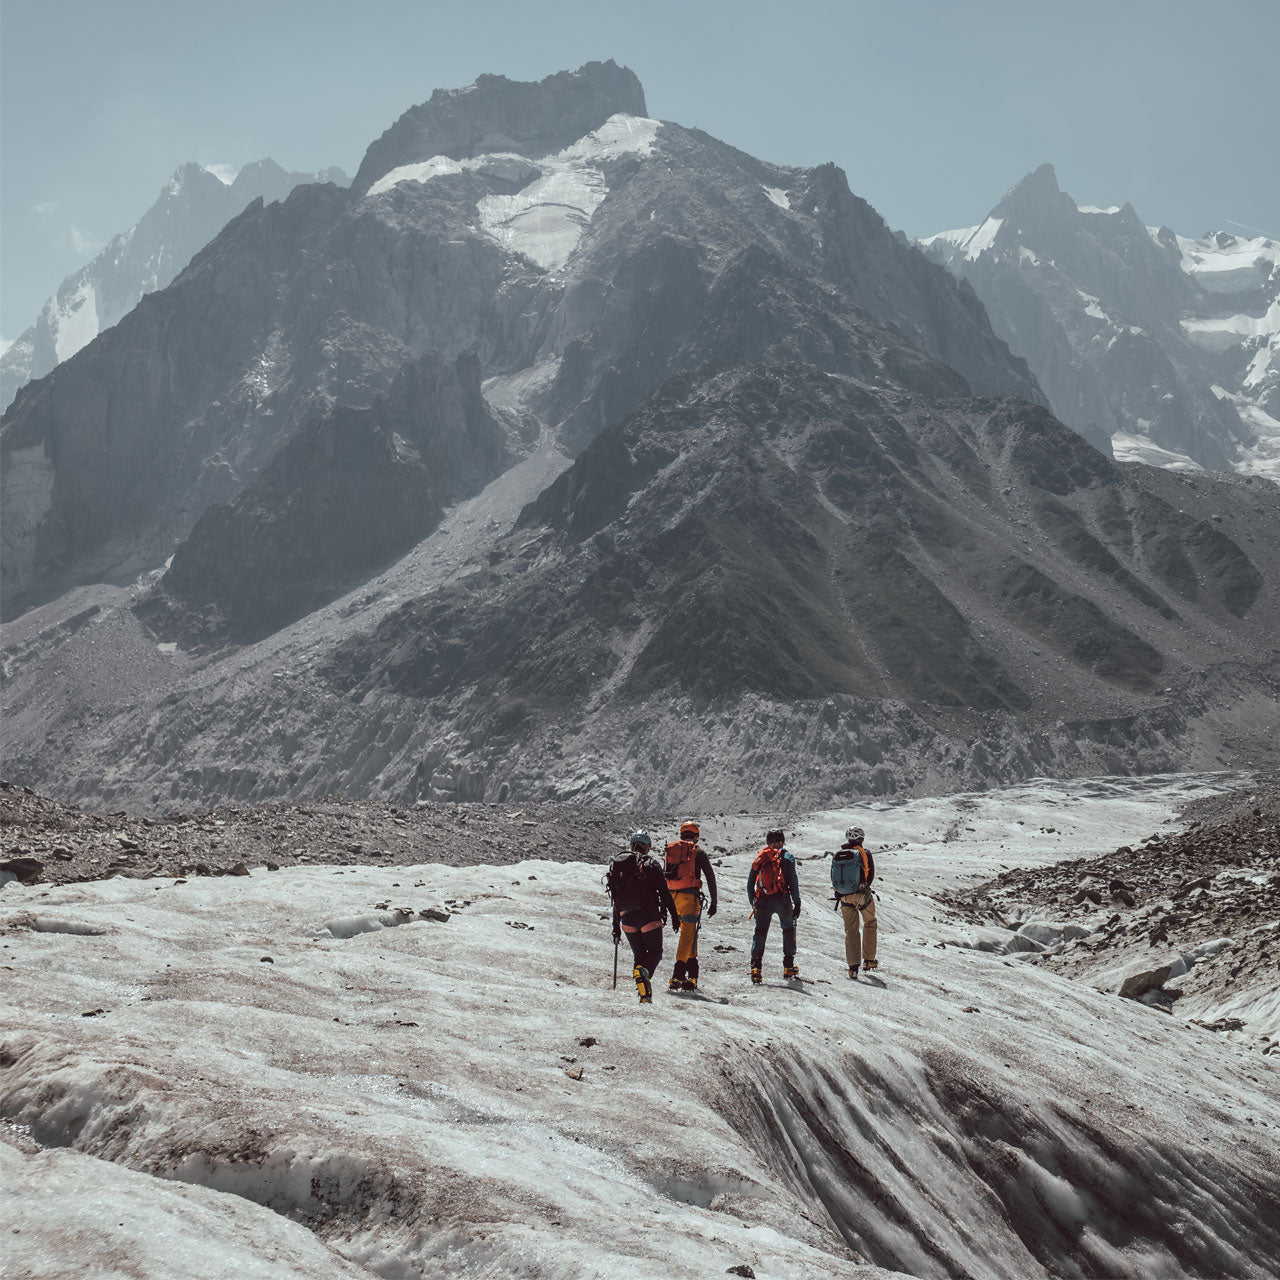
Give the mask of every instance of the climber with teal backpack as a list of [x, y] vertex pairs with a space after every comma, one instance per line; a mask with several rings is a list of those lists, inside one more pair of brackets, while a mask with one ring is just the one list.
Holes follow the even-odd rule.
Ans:
[[772, 917], [777, 914], [782, 929], [783, 943], [783, 977], [798, 978], [799, 970], [795, 963], [796, 937], [795, 921], [800, 913], [801, 903], [794, 857], [785, 849], [785, 835], [780, 829], [767, 832], [765, 847], [761, 849], [753, 861], [747, 884], [747, 895], [756, 923], [751, 952], [751, 979], [754, 984], [762, 983], [763, 954]]
[[875, 909], [875, 898], [871, 887], [875, 877], [874, 859], [863, 843], [866, 834], [861, 828], [853, 827], [846, 831], [845, 840], [839, 851], [832, 855], [831, 881], [836, 904], [843, 916], [846, 960], [849, 978], [857, 980], [860, 964], [864, 971], [875, 971], [879, 966], [876, 956], [878, 928]]

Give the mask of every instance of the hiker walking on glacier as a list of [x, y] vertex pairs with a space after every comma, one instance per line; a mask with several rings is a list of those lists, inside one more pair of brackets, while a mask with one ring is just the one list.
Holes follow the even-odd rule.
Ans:
[[707, 852], [697, 846], [700, 830], [697, 821], [687, 819], [681, 823], [679, 839], [665, 846], [665, 878], [679, 916], [680, 934], [676, 960], [669, 986], [671, 990], [697, 990], [699, 967], [697, 948], [703, 902], [702, 879], [705, 875], [709, 897], [707, 917], [713, 917], [717, 910], [717, 888], [714, 874]]
[[771, 919], [777, 914], [782, 931], [783, 973], [784, 978], [796, 978], [800, 974], [795, 962], [796, 938], [796, 919], [800, 916], [801, 902], [795, 860], [785, 847], [785, 833], [778, 829], [767, 832], [765, 847], [761, 849], [752, 863], [747, 882], [747, 895], [756, 922], [751, 951], [751, 979], [754, 984], [761, 984], [763, 957]]
[[866, 972], [877, 969], [877, 926], [874, 895], [871, 888], [875, 875], [874, 858], [864, 845], [865, 833], [860, 827], [847, 829], [841, 850], [832, 856], [831, 879], [834, 894], [842, 914], [845, 934], [845, 951], [849, 977], [856, 980], [860, 965]]
[[669, 920], [673, 929], [680, 928], [676, 907], [666, 883], [661, 865], [650, 855], [651, 841], [647, 831], [640, 829], [629, 835], [629, 851], [613, 859], [606, 875], [606, 886], [613, 903], [613, 938], [616, 948], [624, 933], [634, 954], [633, 975], [641, 1003], [652, 1003], [652, 976], [661, 960], [663, 948], [662, 927]]

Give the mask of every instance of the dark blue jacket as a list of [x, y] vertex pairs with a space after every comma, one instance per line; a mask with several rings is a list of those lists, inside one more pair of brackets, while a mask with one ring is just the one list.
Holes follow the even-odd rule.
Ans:
[[[784, 848], [781, 852], [781, 863], [786, 891], [790, 897], [793, 914], [799, 911], [801, 903], [796, 867], [794, 857]], [[754, 907], [756, 899], [755, 891], [757, 875], [754, 859], [749, 875], [747, 885], [748, 902]]]

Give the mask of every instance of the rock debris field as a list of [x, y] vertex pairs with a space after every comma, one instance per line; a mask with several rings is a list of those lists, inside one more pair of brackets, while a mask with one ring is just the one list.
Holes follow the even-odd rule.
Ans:
[[621, 848], [630, 829], [647, 825], [656, 844], [662, 832], [674, 839], [679, 817], [617, 813], [564, 805], [512, 805], [421, 803], [406, 808], [335, 798], [290, 805], [246, 807], [229, 806], [198, 813], [173, 813], [157, 818], [90, 814], [9, 782], [0, 782], [0, 872], [54, 885], [117, 876], [137, 877], [242, 874], [250, 868], [276, 869], [292, 865], [370, 863], [389, 867], [435, 861], [461, 867], [481, 863], [501, 865], [532, 857], [556, 861], [600, 861]]
[[1069, 976], [1087, 979], [1170, 1013], [1213, 1002], [1215, 1016], [1199, 1019], [1213, 1031], [1240, 1032], [1250, 1023], [1264, 1053], [1280, 1052], [1280, 1001], [1275, 993], [1280, 966], [1280, 775], [1272, 774], [1239, 791], [1193, 800], [1181, 811], [1178, 830], [1154, 832], [1141, 841], [1096, 857], [1069, 860], [1047, 867], [1009, 871], [957, 896], [950, 906], [977, 929], [992, 925], [1006, 934], [981, 937], [979, 947], [1023, 954], [1026, 961]]

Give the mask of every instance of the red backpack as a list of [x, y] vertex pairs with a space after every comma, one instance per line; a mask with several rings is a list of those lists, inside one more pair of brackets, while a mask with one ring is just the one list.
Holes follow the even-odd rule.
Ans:
[[759, 851], [753, 863], [753, 870], [756, 875], [756, 898], [784, 892], [787, 888], [782, 866], [781, 851], [773, 846], [766, 846]]

